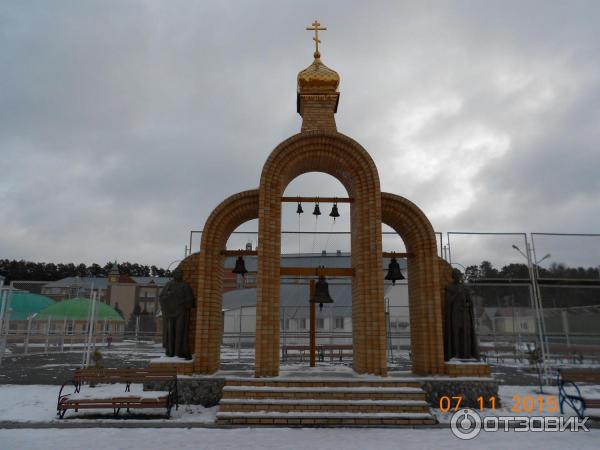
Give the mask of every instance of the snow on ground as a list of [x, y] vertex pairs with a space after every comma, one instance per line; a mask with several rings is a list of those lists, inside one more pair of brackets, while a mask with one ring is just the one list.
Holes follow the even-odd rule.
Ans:
[[[115, 420], [111, 410], [105, 409], [96, 410], [92, 409], [78, 412], [69, 410], [63, 420], [59, 420], [56, 415], [57, 399], [60, 387], [53, 385], [0, 385], [0, 421], [6, 421], [32, 423], [63, 421], [71, 422], [76, 421], [83, 421], [87, 423], [98, 420], [105, 421]], [[215, 417], [218, 407], [206, 408], [199, 405], [180, 405], [178, 410], [173, 409], [171, 413], [172, 419], [163, 418], [165, 412], [165, 408], [157, 409], [131, 410], [139, 417], [145, 415], [151, 417], [153, 422], [163, 422], [167, 421], [211, 423], [215, 421]], [[118, 389], [124, 392], [124, 386], [119, 385], [99, 386], [99, 392]], [[136, 393], [141, 391], [141, 385], [133, 385], [130, 389]], [[86, 386], [81, 391], [84, 396], [93, 389]], [[123, 411], [119, 414], [119, 418], [126, 417], [127, 413]], [[65, 392], [72, 392], [74, 388], [67, 386]], [[93, 416], [95, 419], [85, 419], [86, 416]], [[128, 419], [127, 422], [137, 421], [139, 419]], [[149, 396], [155, 395], [155, 392], [147, 392]], [[141, 418], [140, 421], [145, 422], [149, 419]], [[5, 448], [0, 444], [1, 449]]]
[[377, 449], [410, 449], [421, 450], [442, 449], [447, 450], [470, 449], [500, 450], [541, 449], [580, 450], [597, 449], [600, 441], [600, 431], [552, 433], [526, 433], [508, 432], [482, 433], [472, 441], [463, 441], [452, 436], [449, 429], [285, 429], [262, 428], [222, 429], [102, 429], [87, 429], [0, 430], [0, 442], [3, 450], [45, 450], [54, 448], [63, 450], [96, 449], [128, 449], [161, 450], [175, 447], [179, 450], [214, 449], [276, 449], [280, 450], [309, 448], [314, 449], [356, 450]]
[[[32, 423], [38, 422], [51, 422], [60, 420], [56, 417], [56, 405], [59, 387], [54, 385], [0, 385], [0, 421], [6, 421]], [[522, 399], [526, 396], [531, 396], [537, 400], [536, 388], [531, 386], [500, 386], [500, 398], [503, 406], [493, 411], [489, 408], [485, 410], [484, 415], [509, 416], [560, 415], [559, 411], [551, 412], [544, 406], [540, 414], [538, 403], [532, 412], [520, 411], [511, 411], [515, 403], [514, 396], [518, 395]], [[132, 410], [138, 416], [148, 415], [154, 421], [175, 421], [209, 423], [214, 422], [218, 407], [206, 408], [199, 405], [180, 405], [179, 410], [172, 410], [172, 420], [162, 418], [165, 409]], [[64, 420], [69, 421], [82, 421], [88, 423], [95, 419], [85, 418], [91, 416], [96, 417], [101, 416], [101, 420], [114, 420], [111, 410], [87, 410], [79, 412], [68, 411]], [[83, 397], [93, 392], [97, 396], [107, 390], [112, 393], [124, 391], [124, 386], [118, 384], [94, 388], [84, 387], [81, 392]], [[584, 397], [600, 398], [600, 386], [585, 385], [581, 387]], [[441, 423], [449, 423], [453, 412], [441, 413], [439, 409], [432, 409]], [[544, 405], [548, 405], [548, 399], [551, 394], [557, 397], [557, 387], [544, 387], [546, 393], [543, 397]], [[600, 410], [586, 410], [586, 415], [600, 416]], [[141, 385], [133, 385], [131, 389], [133, 393], [141, 393]], [[564, 416], [570, 416], [574, 415], [573, 411], [567, 409]], [[72, 386], [67, 386], [65, 392], [73, 392]], [[127, 412], [122, 412], [119, 417], [126, 417]], [[157, 393], [148, 392], [149, 397]], [[142, 417], [142, 421], [147, 420]]]
[[[502, 406], [498, 407], [494, 410], [488, 408], [481, 414], [487, 416], [561, 416], [559, 408], [555, 411], [549, 411], [548, 405], [551, 405], [549, 401], [550, 397], [554, 397], [558, 406], [558, 388], [555, 386], [545, 386], [544, 389], [545, 394], [541, 395], [541, 403], [539, 398], [538, 387], [532, 386], [510, 386], [502, 385], [498, 387]], [[600, 398], [600, 386], [596, 385], [579, 385], [583, 398]], [[454, 411], [453, 409], [446, 413], [442, 413], [437, 407], [433, 411], [441, 423], [449, 423]], [[523, 400], [527, 397], [531, 397], [534, 401], [532, 411], [526, 411], [523, 407]], [[585, 414], [589, 416], [596, 417], [600, 416], [600, 410], [596, 409], [586, 409]], [[576, 416], [575, 412], [565, 405], [565, 410], [563, 416], [567, 417]]]

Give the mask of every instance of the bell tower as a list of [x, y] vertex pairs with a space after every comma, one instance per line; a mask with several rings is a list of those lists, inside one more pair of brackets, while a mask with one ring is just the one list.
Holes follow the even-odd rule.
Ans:
[[337, 111], [339, 96], [337, 90], [340, 80], [339, 74], [322, 63], [319, 48], [320, 39], [318, 33], [325, 30], [316, 19], [312, 26], [305, 29], [316, 33], [314, 38], [315, 44], [314, 61], [310, 66], [298, 73], [297, 80], [297, 111], [303, 118], [301, 132], [312, 131], [337, 131], [334, 115]]

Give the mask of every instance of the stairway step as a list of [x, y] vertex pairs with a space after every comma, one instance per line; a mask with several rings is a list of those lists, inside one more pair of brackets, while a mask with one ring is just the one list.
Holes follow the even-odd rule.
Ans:
[[254, 412], [249, 414], [242, 412], [218, 412], [217, 417], [217, 423], [235, 425], [281, 425], [285, 426], [294, 425], [330, 426], [351, 425], [431, 425], [436, 423], [435, 417], [429, 413], [366, 413], [334, 412], [321, 413], [309, 412], [293, 412], [289, 413], [273, 412]]
[[351, 379], [351, 380], [340, 378], [310, 379], [291, 378], [277, 379], [253, 379], [229, 377], [226, 381], [226, 386], [261, 386], [284, 387], [377, 387], [420, 387], [421, 383], [416, 379], [412, 378], [394, 379], [363, 379]]
[[240, 398], [257, 398], [296, 399], [347, 399], [400, 400], [425, 400], [425, 394], [421, 388], [408, 387], [355, 387], [351, 388], [341, 387], [274, 387], [252, 386], [225, 386], [223, 389], [223, 399]]
[[316, 400], [312, 399], [306, 400], [300, 399], [286, 400], [274, 399], [222, 399], [220, 405], [220, 411], [227, 412], [237, 412], [272, 411], [289, 412], [300, 411], [311, 412], [390, 412], [429, 412], [430, 408], [427, 402], [418, 400], [384, 400], [380, 401], [364, 400]]
[[248, 398], [230, 399], [222, 399], [220, 404], [267, 404], [271, 403], [276, 404], [292, 404], [290, 405], [303, 404], [332, 405], [348, 405], [352, 404], [359, 405], [378, 405], [383, 406], [387, 405], [406, 406], [429, 406], [427, 402], [423, 400], [361, 400], [351, 399], [347, 400], [327, 399], [282, 399]]

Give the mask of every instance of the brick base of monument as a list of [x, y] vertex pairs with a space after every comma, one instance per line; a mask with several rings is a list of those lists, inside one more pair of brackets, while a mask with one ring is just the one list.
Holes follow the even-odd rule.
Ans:
[[491, 377], [491, 372], [490, 367], [487, 363], [473, 362], [464, 362], [460, 361], [456, 362], [450, 361], [445, 363], [445, 371], [448, 376], [455, 377]]
[[166, 368], [175, 369], [178, 375], [189, 375], [193, 374], [194, 364], [194, 360], [184, 360], [180, 358], [170, 358], [164, 357], [157, 360], [151, 360], [149, 364], [150, 368]]

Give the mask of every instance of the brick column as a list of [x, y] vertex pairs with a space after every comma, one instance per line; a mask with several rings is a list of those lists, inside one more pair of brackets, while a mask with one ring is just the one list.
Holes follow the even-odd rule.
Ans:
[[257, 291], [256, 376], [276, 376], [279, 372], [279, 320], [280, 288], [279, 282], [281, 209], [281, 196], [289, 182], [302, 173], [318, 171], [330, 174], [342, 182], [354, 201], [351, 207], [352, 235], [352, 263], [355, 273], [352, 281], [354, 368], [358, 373], [387, 374], [385, 311], [383, 289], [383, 271], [381, 255], [381, 198], [376, 167], [366, 151], [350, 138], [330, 131], [314, 131], [301, 133], [285, 141], [274, 150], [264, 166], [261, 178], [259, 201], [259, 234]]

